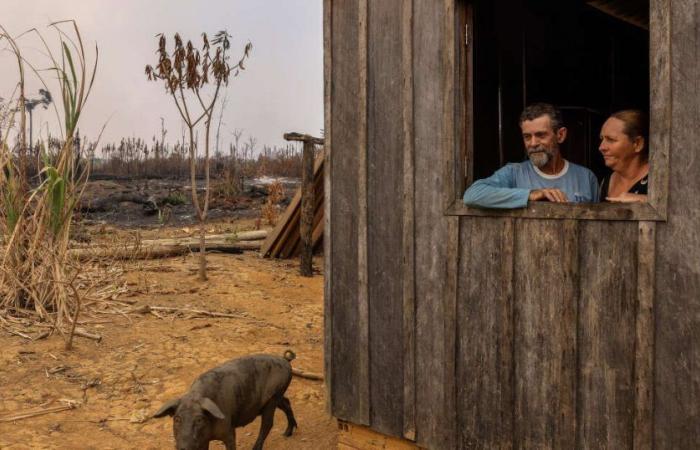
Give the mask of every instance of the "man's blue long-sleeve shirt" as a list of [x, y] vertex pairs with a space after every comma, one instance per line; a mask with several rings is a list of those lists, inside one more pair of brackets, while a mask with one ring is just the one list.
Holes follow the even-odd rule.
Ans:
[[565, 193], [569, 202], [599, 202], [598, 182], [594, 174], [588, 168], [565, 161], [565, 166], [558, 175], [549, 175], [542, 172], [533, 165], [530, 160], [519, 163], [510, 163], [498, 170], [490, 177], [475, 181], [465, 192], [463, 198], [465, 205], [486, 208], [510, 209], [526, 207], [531, 190], [552, 188], [560, 190]]

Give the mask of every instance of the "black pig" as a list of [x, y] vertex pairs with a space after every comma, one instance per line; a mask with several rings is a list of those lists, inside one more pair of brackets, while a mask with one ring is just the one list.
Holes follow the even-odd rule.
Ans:
[[207, 450], [211, 440], [223, 441], [227, 450], [235, 450], [235, 428], [247, 425], [255, 419], [258, 415], [262, 416], [260, 431], [253, 450], [261, 450], [264, 442], [273, 424], [275, 408], [280, 408], [286, 415], [288, 423], [284, 436], [291, 436], [297, 425], [289, 400], [284, 395], [292, 377], [290, 362], [294, 357], [294, 353], [288, 350], [283, 357], [267, 355], [255, 355], [235, 359], [208, 371], [198, 377], [184, 396], [166, 403], [155, 413], [153, 417], [173, 416], [173, 427], [177, 450]]

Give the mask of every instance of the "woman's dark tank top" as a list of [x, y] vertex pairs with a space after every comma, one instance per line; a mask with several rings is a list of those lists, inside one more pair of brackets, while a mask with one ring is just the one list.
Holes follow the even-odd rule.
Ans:
[[[628, 190], [628, 193], [647, 195], [648, 191], [648, 175], [646, 175]], [[605, 201], [608, 194], [610, 179], [611, 175], [607, 175], [603, 180], [601, 185], [600, 196], [601, 201]]]

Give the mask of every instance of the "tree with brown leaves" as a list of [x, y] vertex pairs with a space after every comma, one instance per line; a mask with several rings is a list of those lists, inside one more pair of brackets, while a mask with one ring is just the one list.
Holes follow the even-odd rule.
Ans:
[[[227, 53], [230, 48], [229, 34], [225, 31], [219, 31], [210, 43], [206, 34], [202, 34], [202, 50], [197, 49], [189, 40], [185, 44], [179, 34], [174, 34], [174, 48], [171, 55], [166, 48], [166, 37], [162, 33], [157, 35], [159, 40], [157, 52], [159, 59], [156, 66], [147, 65], [145, 71], [149, 80], [163, 82], [167, 93], [172, 97], [183, 120], [189, 131], [189, 139], [190, 173], [193, 203], [200, 225], [200, 258], [199, 277], [201, 281], [206, 281], [205, 224], [209, 202], [210, 183], [209, 164], [209, 149], [210, 131], [213, 113], [222, 86], [227, 86], [231, 73], [235, 78], [244, 67], [244, 63], [252, 49], [252, 43], [247, 43], [237, 64], [231, 67]], [[202, 206], [197, 192], [196, 181], [196, 147], [195, 128], [203, 121], [205, 134], [204, 143], [205, 188]], [[203, 90], [207, 87], [214, 89], [210, 99], [205, 101]]]

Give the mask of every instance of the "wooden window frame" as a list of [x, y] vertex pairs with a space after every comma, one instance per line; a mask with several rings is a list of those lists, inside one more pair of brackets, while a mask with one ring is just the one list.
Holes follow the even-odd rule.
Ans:
[[466, 45], [471, 22], [471, 5], [466, 0], [455, 0], [455, 31], [454, 48], [448, 50], [448, 56], [454, 68], [453, 89], [455, 94], [454, 111], [454, 148], [446, 165], [446, 179], [454, 181], [447, 195], [446, 216], [505, 217], [544, 219], [612, 220], [623, 221], [667, 221], [667, 214], [670, 149], [671, 107], [671, 53], [670, 0], [650, 0], [650, 18], [649, 22], [650, 42], [650, 96], [649, 177], [650, 183], [647, 203], [620, 204], [616, 203], [560, 204], [545, 202], [530, 202], [526, 208], [508, 210], [467, 207], [461, 198], [472, 178], [473, 154], [473, 120], [472, 96], [473, 90], [472, 45]]

